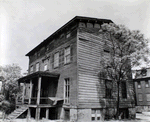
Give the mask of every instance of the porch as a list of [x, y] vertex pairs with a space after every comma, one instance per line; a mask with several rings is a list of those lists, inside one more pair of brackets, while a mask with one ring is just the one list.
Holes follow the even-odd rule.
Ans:
[[48, 118], [49, 109], [50, 111], [52, 108], [56, 108], [60, 106], [62, 106], [63, 102], [63, 98], [60, 98], [56, 97], [56, 93], [57, 91], [59, 74], [52, 73], [40, 71], [39, 71], [37, 72], [36, 72], [27, 76], [23, 77], [18, 80], [18, 84], [21, 90], [21, 94], [18, 94], [16, 98], [16, 104], [18, 107], [21, 106], [27, 106], [28, 108], [28, 116], [35, 115], [36, 120], [39, 120], [41, 115], [41, 113], [43, 117], [43, 112], [45, 113], [45, 117]]

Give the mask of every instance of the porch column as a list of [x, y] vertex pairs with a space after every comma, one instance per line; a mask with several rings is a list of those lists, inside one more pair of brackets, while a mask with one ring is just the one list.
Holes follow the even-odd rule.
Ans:
[[36, 115], [35, 116], [37, 122], [40, 118], [40, 108], [38, 106], [36, 109]]
[[22, 100], [22, 104], [24, 104], [24, 102], [25, 90], [26, 83], [23, 83], [23, 87]]
[[49, 108], [46, 108], [46, 119], [49, 119]]
[[29, 99], [29, 103], [27, 104], [31, 104], [32, 91], [32, 78], [30, 81], [30, 86]]
[[40, 97], [41, 85], [41, 77], [39, 77], [38, 80], [38, 86], [37, 99], [37, 105], [41, 104], [40, 103]]
[[41, 84], [41, 77], [39, 77], [38, 80], [38, 87], [37, 98], [37, 102], [36, 115], [36, 120], [38, 121], [40, 118], [40, 110], [39, 106], [40, 102], [40, 98]]

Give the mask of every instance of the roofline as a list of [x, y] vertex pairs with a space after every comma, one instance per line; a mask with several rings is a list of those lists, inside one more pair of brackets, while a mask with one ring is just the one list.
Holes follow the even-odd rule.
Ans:
[[30, 79], [37, 77], [42, 77], [43, 76], [47, 77], [58, 78], [60, 74], [56, 73], [52, 73], [44, 71], [39, 71], [35, 72], [26, 76], [19, 78], [18, 81], [21, 82], [22, 81], [23, 82]]
[[141, 78], [133, 79], [134, 82], [143, 80], [147, 80], [150, 79], [150, 77], [144, 77], [146, 78]]
[[113, 23], [113, 21], [109, 19], [101, 19], [89, 17], [77, 16], [74, 17], [74, 18], [69, 21], [65, 24], [52, 34], [46, 39], [43, 41], [29, 52], [24, 56], [29, 56], [31, 54], [37, 49], [41, 47], [43, 46], [41, 45], [45, 45], [43, 44], [47, 43], [48, 39], [53, 38], [53, 36], [54, 36], [68, 26], [72, 24], [74, 24], [72, 23], [78, 20], [85, 21], [103, 22]]

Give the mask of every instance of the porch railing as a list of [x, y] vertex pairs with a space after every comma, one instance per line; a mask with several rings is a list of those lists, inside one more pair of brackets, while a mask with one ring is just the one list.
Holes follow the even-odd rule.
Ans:
[[[37, 97], [32, 97], [31, 100], [28, 99], [30, 98], [23, 98], [25, 99], [21, 98], [16, 99], [16, 104], [27, 104], [36, 105], [37, 103]], [[52, 104], [52, 101], [47, 97], [41, 97], [40, 100], [40, 104]], [[30, 103], [28, 102], [30, 101]], [[22, 101], [22, 99], [23, 99], [23, 100]]]

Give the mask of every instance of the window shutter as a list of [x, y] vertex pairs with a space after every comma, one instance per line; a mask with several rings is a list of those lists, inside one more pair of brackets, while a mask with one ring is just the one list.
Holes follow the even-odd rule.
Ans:
[[71, 58], [70, 60], [72, 63], [73, 59], [73, 45], [70, 45], [70, 58]]
[[52, 63], [52, 68], [54, 68], [54, 54], [52, 54], [51, 65]]

